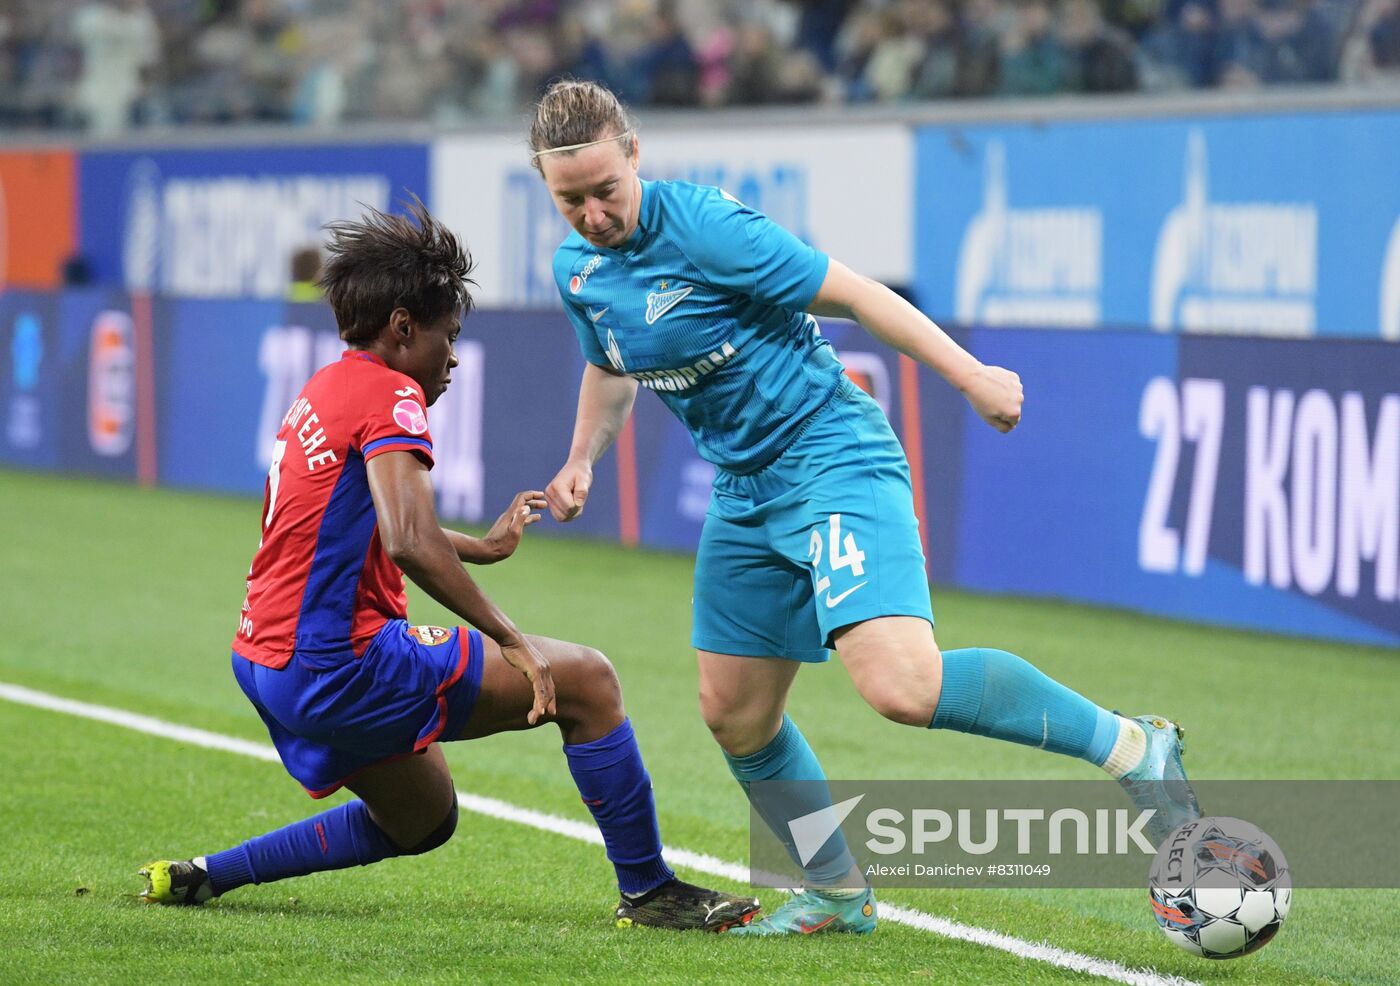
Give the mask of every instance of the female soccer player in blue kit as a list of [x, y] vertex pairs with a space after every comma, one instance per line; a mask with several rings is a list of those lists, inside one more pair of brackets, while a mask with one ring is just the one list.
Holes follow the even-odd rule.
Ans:
[[[718, 468], [696, 560], [692, 643], [698, 650], [701, 713], [742, 787], [764, 780], [823, 780], [822, 767], [783, 707], [801, 663], [823, 661], [834, 647], [861, 696], [882, 716], [906, 725], [977, 733], [1080, 757], [1110, 772], [1141, 808], [1157, 810], [1146, 828], [1154, 843], [1199, 811], [1181, 766], [1180, 727], [1158, 715], [1129, 719], [1101, 708], [1008, 652], [976, 647], [939, 653], [906, 458], [879, 406], [848, 381], [812, 314], [852, 318], [883, 342], [932, 368], [959, 390], [983, 420], [1004, 433], [1021, 418], [1022, 386], [1015, 372], [981, 363], [899, 295], [819, 252], [717, 188], [639, 178], [639, 139], [628, 113], [609, 90], [591, 82], [554, 83], [538, 103], [530, 135], [532, 159], [572, 232], [556, 252], [553, 272], [586, 361], [569, 458], [545, 490], [551, 514], [563, 522], [578, 516], [588, 497], [594, 463], [619, 435], [640, 385], [652, 390], [687, 425], [700, 455]], [[838, 833], [804, 869], [808, 887], [770, 916], [729, 933], [768, 934], [874, 930], [875, 905]], [[785, 824], [773, 830], [794, 852]]]

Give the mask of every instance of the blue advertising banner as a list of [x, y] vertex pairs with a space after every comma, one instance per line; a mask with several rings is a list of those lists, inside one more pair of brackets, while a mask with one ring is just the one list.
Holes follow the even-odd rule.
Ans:
[[0, 358], [0, 408], [6, 426], [0, 438], [0, 461], [23, 467], [62, 469], [118, 478], [136, 478], [138, 415], [138, 350], [136, 329], [124, 296], [117, 292], [98, 289], [54, 294], [16, 291], [0, 295], [0, 325], [3, 329], [4, 348]]
[[[823, 323], [851, 376], [881, 402], [910, 455], [933, 581], [974, 590], [1058, 597], [1246, 628], [1400, 647], [1400, 347], [1380, 341], [1266, 339], [1112, 331], [956, 330], [954, 336], [982, 359], [1020, 372], [1028, 395], [1023, 423], [1007, 436], [986, 427], [947, 383], [876, 344], [849, 322]], [[305, 380], [344, 350], [326, 305], [253, 300], [156, 299], [93, 288], [53, 295], [12, 291], [0, 298], [1, 461], [13, 465], [260, 495], [278, 425]], [[582, 360], [558, 314], [483, 311], [465, 320], [453, 385], [430, 411], [439, 510], [444, 517], [489, 524], [519, 490], [545, 486], [567, 456]], [[588, 508], [574, 525], [541, 524], [540, 533], [586, 535], [688, 551], [696, 545], [713, 475], [662, 403], [642, 393], [627, 437], [597, 465]]]
[[5, 424], [0, 439], [3, 461], [17, 466], [52, 469], [60, 465], [58, 423], [65, 392], [57, 369], [58, 337], [58, 303], [56, 295], [34, 292], [11, 291], [0, 294], [0, 414]]
[[1126, 120], [921, 128], [917, 136], [915, 280], [923, 308], [963, 325], [1110, 326], [1291, 336], [1344, 335], [1400, 339], [1400, 132], [1400, 113], [1380, 110], [1141, 121]]
[[1027, 393], [1024, 421], [1011, 435], [999, 435], [965, 412], [955, 584], [971, 589], [1055, 596], [1228, 625], [1394, 646], [1400, 644], [1400, 347], [1380, 342], [1267, 340], [980, 329], [969, 340], [979, 358], [1018, 370]]
[[[302, 386], [318, 368], [339, 358], [345, 347], [337, 335], [331, 310], [323, 304], [181, 300], [158, 304], [156, 317], [163, 336], [159, 412], [161, 483], [255, 494], [262, 491], [278, 426]], [[557, 315], [477, 312], [466, 318], [456, 349], [459, 362], [452, 385], [428, 412], [435, 459], [432, 478], [443, 518], [490, 524], [521, 489], [544, 487], [565, 460], [572, 428], [573, 403], [583, 363], [572, 346], [549, 345], [548, 336], [570, 334]], [[615, 538], [618, 533], [616, 472], [605, 463], [599, 465], [587, 512], [568, 528], [574, 533]]]
[[286, 296], [292, 255], [299, 249], [323, 242], [322, 226], [331, 220], [358, 217], [366, 205], [386, 210], [409, 193], [428, 199], [427, 146], [419, 144], [381, 145], [229, 147], [84, 152], [79, 159], [79, 250], [99, 283], [181, 297], [279, 299]]

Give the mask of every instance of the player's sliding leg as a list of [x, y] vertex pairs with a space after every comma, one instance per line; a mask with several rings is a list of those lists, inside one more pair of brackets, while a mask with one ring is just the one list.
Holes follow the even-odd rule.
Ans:
[[[650, 783], [622, 705], [620, 689], [610, 664], [597, 651], [571, 644], [531, 637], [549, 662], [556, 686], [557, 722], [565, 739], [570, 768], [601, 830], [623, 894], [618, 915], [631, 923], [718, 931], [745, 920], [758, 910], [757, 899], [717, 893], [676, 880], [663, 860]], [[141, 869], [148, 882], [143, 898], [165, 904], [196, 904], [241, 886], [425, 852], [446, 842], [457, 821], [456, 795], [439, 745], [433, 743], [422, 753], [367, 767], [345, 783], [361, 798], [212, 855], [184, 861], [159, 860]], [[521, 673], [507, 664], [493, 642], [484, 640], [482, 680], [475, 707], [460, 738], [467, 739], [511, 729], [529, 728], [526, 717], [533, 703], [533, 690]]]
[[[699, 656], [702, 715], [722, 749], [732, 773], [762, 818], [803, 872], [806, 889], [769, 916], [729, 932], [758, 935], [844, 931], [868, 934], [876, 925], [875, 904], [838, 829], [803, 867], [787, 821], [830, 806], [824, 771], [800, 730], [783, 711], [788, 690], [801, 663], [785, 659], [740, 657], [701, 651]], [[754, 787], [756, 781], [813, 781], [784, 789], [775, 800], [772, 786]]]
[[360, 798], [254, 838], [229, 849], [189, 861], [155, 861], [140, 870], [148, 882], [142, 897], [155, 903], [196, 904], [248, 884], [266, 883], [297, 876], [377, 862], [387, 858], [424, 853], [445, 843], [454, 832], [458, 817], [455, 791], [439, 744], [432, 744], [420, 754], [370, 766], [345, 785]]
[[1144, 831], [1157, 845], [1177, 826], [1200, 815], [1199, 808], [1181, 765], [1181, 729], [1159, 715], [1130, 719], [1100, 707], [1009, 652], [985, 648], [964, 648], [940, 654], [926, 620], [907, 617], [882, 617], [844, 628], [835, 635], [835, 645], [861, 695], [881, 714], [897, 722], [988, 736], [1080, 758], [1102, 768], [1118, 780], [1138, 807], [1156, 810]]
[[[719, 893], [678, 880], [664, 861], [651, 783], [623, 704], [620, 687], [610, 662], [596, 650], [573, 644], [531, 637], [549, 661], [556, 686], [556, 720], [563, 737], [569, 770], [602, 835], [608, 858], [613, 863], [622, 897], [615, 913], [619, 924], [720, 931], [750, 919], [759, 908], [756, 898]], [[462, 738], [472, 738], [506, 730], [529, 728], [526, 718], [533, 701], [533, 690], [521, 673], [506, 663], [492, 641], [485, 640], [486, 659], [480, 700]]]

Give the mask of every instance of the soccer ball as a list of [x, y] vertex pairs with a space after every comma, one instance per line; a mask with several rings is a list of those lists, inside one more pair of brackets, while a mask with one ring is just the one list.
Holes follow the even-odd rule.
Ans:
[[1273, 938], [1290, 910], [1292, 890], [1287, 862], [1274, 840], [1248, 821], [1227, 817], [1204, 817], [1179, 826], [1160, 847], [1151, 869], [1149, 887], [1154, 916], [1169, 940], [1190, 953], [1212, 959], [1236, 958], [1261, 948]]

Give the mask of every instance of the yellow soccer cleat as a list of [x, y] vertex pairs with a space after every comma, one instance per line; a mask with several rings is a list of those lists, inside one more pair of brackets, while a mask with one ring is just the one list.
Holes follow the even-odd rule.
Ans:
[[137, 873], [146, 879], [146, 886], [139, 896], [143, 901], [167, 905], [196, 906], [215, 896], [206, 871], [194, 861], [188, 860], [182, 861], [156, 860], [145, 865]]

